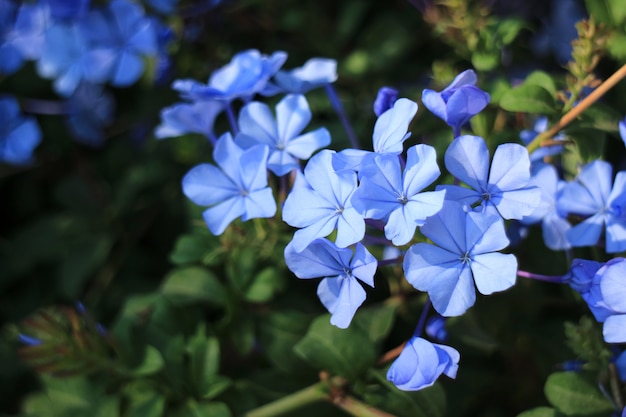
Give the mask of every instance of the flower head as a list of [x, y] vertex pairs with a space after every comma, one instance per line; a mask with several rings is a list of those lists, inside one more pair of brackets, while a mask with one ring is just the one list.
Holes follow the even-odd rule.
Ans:
[[0, 98], [0, 161], [18, 165], [30, 162], [32, 158], [32, 153], [41, 140], [41, 131], [35, 119], [31, 117], [26, 117], [21, 114], [17, 101], [13, 97], [5, 96]]
[[442, 373], [451, 378], [455, 378], [457, 373], [460, 356], [459, 352], [455, 349], [451, 347], [432, 343], [422, 338], [413, 336], [407, 343], [400, 355], [392, 364], [387, 373], [387, 379], [396, 385], [399, 389], [407, 391], [416, 391], [432, 385]]
[[335, 82], [337, 79], [337, 64], [335, 60], [326, 58], [311, 58], [301, 67], [293, 69], [289, 71], [278, 71], [274, 76], [275, 87], [282, 92], [298, 94], [304, 94], [313, 89]]
[[321, 301], [331, 314], [331, 324], [341, 328], [347, 328], [359, 306], [365, 301], [366, 293], [358, 282], [359, 280], [374, 288], [374, 276], [377, 266], [377, 261], [362, 244], [357, 244], [355, 253], [346, 248], [339, 248], [334, 244], [326, 239], [316, 239], [302, 251], [296, 251], [292, 243], [286, 246], [284, 254], [287, 267], [299, 278], [306, 279], [324, 277], [318, 287], [318, 295]]
[[378, 92], [375, 100], [373, 106], [374, 113], [378, 117], [393, 106], [393, 105], [398, 98], [398, 90], [390, 87], [381, 87]]
[[262, 144], [245, 150], [238, 147], [234, 142], [230, 134], [226, 133], [217, 141], [213, 155], [214, 159], [218, 166], [210, 164], [201, 164], [191, 169], [183, 178], [182, 185], [184, 194], [196, 204], [204, 206], [210, 206], [203, 214], [206, 223], [213, 234], [220, 235], [233, 220], [241, 216], [243, 221], [253, 218], [265, 217], [272, 217], [276, 211], [276, 205], [267, 182], [266, 162], [268, 154], [268, 148]]
[[330, 144], [331, 140], [328, 129], [322, 128], [303, 134], [301, 132], [311, 120], [311, 113], [307, 101], [303, 95], [290, 94], [285, 96], [276, 107], [276, 119], [272, 115], [270, 109], [264, 103], [253, 101], [242, 108], [239, 118], [240, 131], [235, 140], [240, 147], [247, 148], [259, 144], [266, 144], [270, 149], [268, 168], [277, 175], [282, 176], [299, 167], [299, 160], [308, 159], [317, 150]]
[[466, 70], [457, 76], [450, 85], [440, 92], [436, 92], [429, 89], [424, 90], [422, 96], [422, 100], [425, 106], [438, 117], [445, 121], [454, 131], [455, 137], [460, 135], [461, 127], [475, 115], [484, 109], [490, 101], [490, 95], [476, 87], [477, 77], [473, 70]]
[[446, 201], [442, 210], [428, 219], [420, 231], [436, 244], [419, 243], [410, 247], [404, 259], [404, 269], [407, 280], [418, 290], [428, 292], [435, 310], [444, 316], [459, 316], [475, 303], [475, 284], [479, 292], [486, 295], [507, 289], [516, 283], [517, 261], [514, 255], [494, 252], [506, 247], [509, 243], [504, 230], [503, 221], [496, 215], [487, 213], [467, 212], [458, 203]]

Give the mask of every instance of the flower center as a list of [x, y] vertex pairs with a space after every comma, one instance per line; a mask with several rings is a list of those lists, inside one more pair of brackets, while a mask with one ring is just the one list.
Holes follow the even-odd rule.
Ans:
[[470, 255], [469, 252], [466, 252], [462, 254], [462, 256], [458, 259], [464, 264], [469, 264], [471, 261], [472, 260]]
[[397, 197], [397, 200], [403, 205], [407, 204], [409, 200], [408, 199], [404, 194], [402, 194]]

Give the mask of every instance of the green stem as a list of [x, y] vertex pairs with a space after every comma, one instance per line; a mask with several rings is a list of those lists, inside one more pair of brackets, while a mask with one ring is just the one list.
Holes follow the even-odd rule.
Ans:
[[355, 417], [396, 417], [392, 415], [380, 410], [367, 405], [359, 401], [352, 397], [348, 396], [335, 403], [338, 407]]
[[315, 384], [287, 396], [257, 408], [247, 413], [244, 417], [275, 417], [316, 402], [329, 399], [329, 385], [327, 381], [322, 381]]

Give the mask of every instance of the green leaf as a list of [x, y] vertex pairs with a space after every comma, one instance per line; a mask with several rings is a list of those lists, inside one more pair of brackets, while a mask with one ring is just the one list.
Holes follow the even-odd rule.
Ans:
[[503, 45], [508, 45], [512, 43], [523, 28], [526, 27], [526, 22], [521, 19], [511, 18], [507, 18], [499, 22], [496, 29], [496, 35], [501, 41]]
[[219, 248], [219, 240], [215, 237], [207, 233], [196, 233], [196, 234], [181, 235], [176, 242], [174, 249], [170, 255], [170, 261], [177, 265], [182, 265], [200, 262], [212, 251]]
[[525, 411], [518, 415], [517, 417], [559, 417], [561, 414], [554, 409], [549, 407], [538, 407], [533, 409]]
[[397, 305], [385, 304], [384, 303], [377, 306], [364, 308], [359, 309], [351, 325], [359, 326], [368, 336], [372, 342], [377, 343], [385, 339], [392, 327], [394, 323]]
[[306, 335], [294, 348], [296, 353], [318, 369], [328, 371], [354, 381], [375, 362], [375, 352], [373, 344], [369, 339], [367, 334], [355, 326], [351, 326], [346, 329], [340, 329], [330, 324], [330, 315], [324, 315], [315, 319], [311, 325]]
[[202, 267], [191, 266], [177, 269], [168, 274], [161, 289], [162, 294], [169, 300], [177, 304], [187, 304], [199, 302], [205, 302], [217, 305], [224, 305], [227, 300], [227, 294], [224, 287], [213, 273]]
[[232, 415], [226, 404], [220, 402], [202, 403], [193, 400], [189, 400], [181, 407], [173, 412], [173, 417], [231, 417]]
[[77, 240], [70, 248], [72, 255], [63, 258], [60, 264], [59, 275], [60, 275], [59, 286], [59, 294], [70, 299], [75, 298], [79, 298], [79, 294], [84, 283], [106, 260], [110, 252], [114, 242], [111, 236], [105, 233], [100, 234], [89, 235]]
[[245, 295], [246, 300], [253, 302], [260, 302], [258, 303], [269, 301], [274, 295], [278, 291], [284, 287], [284, 278], [277, 268], [269, 267], [264, 269], [254, 277], [251, 284], [247, 289]]
[[590, 414], [610, 413], [615, 410], [610, 401], [606, 399], [598, 389], [595, 382], [591, 381], [582, 374], [573, 372], [561, 372], [551, 374], [548, 378], [545, 387], [545, 394], [549, 402], [558, 410], [568, 416], [582, 416]]
[[133, 375], [141, 376], [150, 375], [158, 372], [164, 367], [165, 363], [163, 358], [161, 354], [157, 349], [152, 346], [148, 345], [145, 350], [145, 353], [142, 362], [136, 367], [132, 371]]
[[525, 78], [524, 85], [533, 85], [538, 86], [543, 88], [550, 93], [551, 97], [554, 98], [556, 97], [556, 85], [555, 85], [552, 77], [548, 74], [542, 71], [534, 71]]
[[607, 49], [609, 53], [616, 59], [622, 63], [626, 61], [626, 34], [618, 32], [612, 33], [607, 42]]
[[218, 339], [214, 337], [206, 337], [205, 325], [200, 325], [195, 335], [192, 337], [187, 346], [187, 352], [189, 355], [189, 368], [190, 379], [193, 386], [198, 397], [205, 399], [209, 399], [214, 397], [225, 390], [231, 384], [229, 379], [218, 375], [220, 359], [220, 348]]
[[623, 24], [626, 20], [626, 3], [622, 0], [586, 0], [585, 3], [588, 13], [596, 19], [596, 21], [617, 27]]
[[123, 390], [127, 405], [124, 417], [159, 417], [163, 416], [165, 405], [165, 397], [159, 393], [153, 385], [146, 381], [136, 381], [127, 385]]
[[556, 112], [555, 101], [550, 92], [543, 87], [529, 84], [523, 84], [504, 93], [499, 103], [502, 108], [508, 111], [515, 112], [546, 114], [552, 114]]
[[446, 415], [446, 399], [445, 392], [438, 382], [432, 386], [418, 391], [401, 391], [385, 378], [386, 370], [377, 370], [369, 372], [380, 384], [368, 385], [363, 393], [363, 396], [367, 403], [391, 413], [398, 417], [442, 417]]
[[293, 350], [294, 345], [305, 335], [311, 321], [309, 316], [298, 311], [290, 310], [282, 310], [271, 314], [260, 321], [262, 343], [265, 349], [268, 360], [270, 360], [275, 368], [287, 373], [311, 372], [311, 368]]
[[472, 54], [471, 60], [473, 65], [477, 71], [489, 71], [497, 67], [500, 61], [500, 54], [495, 52], [489, 51], [477, 51]]

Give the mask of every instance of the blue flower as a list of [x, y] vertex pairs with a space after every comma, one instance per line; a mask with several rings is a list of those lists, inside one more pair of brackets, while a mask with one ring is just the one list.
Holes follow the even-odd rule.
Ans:
[[427, 217], [431, 216], [440, 210], [443, 205], [445, 191], [420, 192], [431, 183], [440, 175], [436, 160], [436, 150], [430, 146], [420, 144], [409, 148], [407, 152], [407, 163], [403, 173], [398, 156], [385, 154], [377, 155], [374, 160], [360, 171], [360, 183], [359, 187], [352, 197], [352, 204], [365, 218], [380, 219], [385, 219], [386, 223], [384, 230], [386, 238], [392, 241], [394, 245], [399, 246], [408, 243], [413, 237], [416, 227], [423, 225]]
[[592, 284], [595, 273], [602, 267], [603, 263], [590, 260], [580, 259], [577, 258], [573, 260], [565, 281], [575, 290], [581, 293], [589, 292]]
[[332, 169], [331, 162], [334, 151], [323, 150], [310, 159], [304, 170], [304, 174], [298, 172], [295, 183], [292, 190], [285, 200], [283, 211], [283, 219], [287, 224], [301, 229], [295, 232], [292, 243], [294, 250], [301, 251], [316, 239], [327, 236], [337, 228], [336, 245], [343, 248], [360, 241], [364, 237], [365, 229], [365, 223], [363, 217], [352, 205], [351, 198], [357, 187], [357, 178], [356, 173], [348, 170], [336, 172]]
[[203, 84], [193, 80], [178, 80], [174, 82], [173, 88], [181, 93], [184, 98], [195, 100], [214, 100], [231, 101], [238, 98], [247, 101], [254, 95], [262, 92], [267, 86], [269, 79], [280, 69], [287, 57], [287, 53], [280, 51], [276, 52], [269, 56], [263, 55], [257, 50], [252, 49], [236, 54], [227, 65], [213, 72], [207, 84]]
[[29, 163], [32, 158], [32, 153], [41, 140], [41, 132], [35, 119], [31, 117], [26, 117], [21, 114], [17, 101], [11, 97], [0, 97], [0, 161], [17, 165]]
[[473, 70], [466, 70], [457, 76], [450, 85], [440, 92], [436, 92], [429, 89], [424, 90], [422, 96], [423, 104], [434, 114], [443, 120], [453, 129], [455, 137], [460, 136], [461, 127], [473, 117], [485, 108], [490, 101], [490, 95], [476, 87], [477, 77]]
[[471, 187], [471, 189], [452, 185], [445, 185], [437, 188], [447, 190], [446, 199], [454, 200], [467, 205], [481, 204], [485, 207], [495, 207], [501, 216], [505, 219], [520, 219], [530, 214], [540, 204], [541, 192], [537, 187], [527, 185], [530, 179], [530, 163], [527, 151], [522, 145], [507, 143], [497, 147], [490, 169], [489, 164], [489, 151], [483, 139], [476, 136], [465, 135], [456, 138], [447, 149], [445, 156], [445, 164], [449, 172], [457, 178]]
[[217, 167], [211, 164], [201, 164], [191, 169], [183, 178], [182, 185], [184, 194], [196, 204], [204, 206], [211, 206], [202, 214], [212, 234], [220, 235], [233, 220], [241, 216], [243, 222], [252, 218], [265, 218], [274, 216], [277, 208], [267, 181], [266, 162], [269, 150], [266, 146], [260, 145], [244, 150], [238, 147], [234, 142], [230, 133], [226, 133], [217, 141], [213, 154]]
[[50, 9], [51, 16], [54, 20], [75, 21], [84, 17], [89, 10], [91, 0], [43, 0], [42, 4], [46, 5]]
[[418, 107], [416, 103], [406, 98], [402, 98], [394, 102], [392, 107], [379, 116], [375, 124], [372, 137], [374, 153], [357, 149], [346, 149], [334, 155], [333, 160], [333, 168], [338, 171], [347, 169], [357, 171], [377, 154], [389, 154], [398, 155], [403, 152], [403, 142], [411, 136], [410, 132], [407, 133], [408, 127], [417, 112]]
[[427, 321], [424, 329], [427, 335], [431, 338], [442, 342], [447, 340], [447, 331], [445, 327], [446, 323], [446, 318], [443, 317], [437, 314], [437, 315], [430, 317]]
[[626, 250], [626, 171], [617, 172], [613, 186], [611, 186], [612, 174], [612, 167], [608, 162], [596, 160], [583, 167], [576, 180], [566, 184], [557, 201], [557, 208], [568, 213], [587, 217], [584, 221], [572, 227], [567, 233], [567, 237], [572, 246], [589, 246], [597, 243], [606, 224], [606, 251], [611, 254]]
[[606, 342], [611, 343], [626, 343], [626, 259], [622, 258], [614, 258], [603, 265], [596, 271], [589, 286], [581, 292], [583, 298], [598, 321], [604, 323], [603, 328], [603, 335]]
[[[528, 145], [541, 133], [547, 130], [548, 126], [548, 121], [547, 117], [543, 116], [537, 119], [534, 124], [533, 129], [522, 130], [520, 134], [520, 138], [524, 145]], [[532, 163], [533, 162], [541, 161], [545, 157], [560, 154], [564, 149], [563, 145], [552, 145], [550, 146], [544, 146], [540, 147], [531, 153], [529, 157]], [[559, 140], [561, 141], [566, 140], [564, 134], [560, 133], [552, 138], [555, 140]]]
[[24, 61], [24, 57], [21, 51], [15, 44], [16, 35], [14, 29], [14, 23], [16, 18], [17, 10], [16, 4], [11, 1], [0, 1], [0, 74], [11, 74], [17, 71], [22, 65]]
[[40, 339], [20, 333], [18, 336], [18, 340], [22, 343], [29, 346], [37, 346], [42, 344], [43, 343]]
[[556, 250], [562, 250], [569, 249], [571, 246], [567, 238], [567, 233], [571, 226], [566, 219], [566, 214], [557, 210], [556, 203], [560, 192], [566, 183], [559, 180], [557, 172], [553, 165], [541, 164], [533, 167], [533, 174], [528, 184], [530, 186], [537, 186], [541, 191], [541, 201], [539, 205], [532, 213], [522, 218], [521, 222], [528, 225], [541, 222], [544, 242], [549, 249]]
[[67, 121], [71, 133], [78, 142], [94, 147], [102, 146], [106, 138], [102, 130], [111, 123], [114, 113], [114, 101], [112, 96], [104, 91], [102, 85], [82, 82], [67, 101], [67, 108], [68, 112]]
[[480, 293], [485, 295], [505, 290], [515, 284], [517, 271], [517, 261], [514, 255], [494, 252], [506, 247], [509, 243], [504, 230], [503, 222], [498, 216], [483, 213], [467, 212], [458, 203], [446, 201], [442, 210], [437, 214], [429, 218], [421, 230], [424, 235], [433, 241], [435, 245], [420, 243], [411, 246], [404, 259], [404, 269], [407, 280], [418, 290], [428, 292], [436, 311], [445, 316], [461, 316], [475, 301], [474, 282]]
[[625, 118], [619, 122], [618, 125], [620, 136], [626, 147], [626, 118]]
[[15, 24], [13, 28], [12, 43], [20, 52], [25, 59], [37, 60], [41, 56], [44, 46], [46, 32], [52, 23], [51, 12], [50, 7], [45, 7], [39, 4], [22, 4], [19, 9], [15, 20]]
[[317, 150], [330, 144], [331, 138], [327, 129], [321, 128], [301, 135], [302, 131], [311, 120], [311, 113], [307, 101], [303, 95], [287, 95], [276, 105], [276, 120], [273, 116], [268, 106], [260, 102], [252, 102], [243, 107], [239, 116], [239, 124], [240, 132], [235, 139], [238, 145], [245, 149], [260, 143], [267, 145], [270, 149], [268, 168], [278, 176], [282, 176], [299, 167], [299, 160], [308, 159]]
[[393, 106], [395, 102], [398, 98], [398, 90], [390, 87], [383, 87], [379, 89], [373, 105], [373, 109], [376, 116], [378, 117]]
[[223, 103], [215, 101], [201, 101], [193, 103], [179, 103], [161, 110], [161, 124], [155, 129], [155, 136], [160, 139], [179, 136], [191, 133], [199, 133], [209, 138], [214, 137], [213, 128], [216, 117], [223, 111], [224, 107]]
[[302, 251], [295, 250], [293, 242], [287, 245], [284, 252], [285, 260], [288, 267], [298, 278], [305, 279], [325, 277], [320, 283], [317, 292], [321, 301], [331, 314], [331, 324], [341, 328], [347, 328], [359, 306], [363, 303], [366, 297], [366, 293], [358, 281], [359, 280], [374, 288], [374, 277], [377, 267], [377, 261], [362, 244], [357, 244], [355, 253], [346, 248], [339, 248], [334, 244], [326, 239], [316, 239]]
[[400, 389], [406, 391], [415, 391], [432, 386], [442, 373], [451, 378], [455, 378], [457, 373], [460, 356], [459, 352], [455, 349], [451, 347], [432, 343], [420, 337], [413, 336], [407, 343], [400, 355], [392, 364], [387, 373], [387, 379]]
[[283, 92], [299, 94], [304, 94], [313, 89], [335, 82], [337, 79], [337, 64], [335, 60], [326, 58], [310, 58], [302, 67], [293, 69], [289, 71], [278, 71], [274, 76], [274, 82], [278, 91]]
[[98, 71], [105, 71], [111, 84], [117, 87], [126, 87], [137, 81], [144, 71], [143, 56], [155, 56], [157, 52], [157, 41], [155, 29], [150, 19], [145, 16], [142, 7], [126, 0], [112, 0], [106, 9], [93, 11], [84, 19], [80, 23], [82, 31], [87, 40], [89, 46], [87, 71], [91, 71], [92, 66], [96, 66]]

